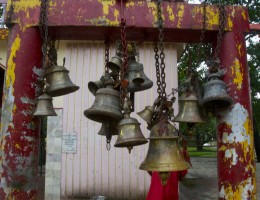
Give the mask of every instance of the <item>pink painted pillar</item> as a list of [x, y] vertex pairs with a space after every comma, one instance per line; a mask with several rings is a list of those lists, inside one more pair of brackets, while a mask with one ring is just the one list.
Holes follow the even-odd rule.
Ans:
[[9, 37], [8, 44], [7, 67], [4, 90], [1, 123], [1, 131], [0, 168], [0, 199], [25, 200], [36, 199], [37, 191], [38, 157], [39, 127], [38, 119], [34, 118], [32, 115], [35, 105], [35, 83], [37, 78], [36, 74], [38, 70], [37, 67], [41, 67], [41, 60], [42, 56], [41, 51], [41, 40], [38, 28], [30, 28], [24, 29], [18, 23], [12, 27]]
[[256, 181], [254, 157], [254, 148], [252, 120], [252, 115], [250, 91], [249, 76], [246, 53], [245, 37], [243, 33], [234, 31], [225, 33], [223, 37], [220, 60], [226, 71], [223, 79], [228, 85], [228, 91], [234, 102], [233, 106], [227, 110], [219, 113], [218, 134], [218, 183], [219, 199], [231, 200], [243, 199], [247, 200], [248, 199], [252, 200], [256, 199]]

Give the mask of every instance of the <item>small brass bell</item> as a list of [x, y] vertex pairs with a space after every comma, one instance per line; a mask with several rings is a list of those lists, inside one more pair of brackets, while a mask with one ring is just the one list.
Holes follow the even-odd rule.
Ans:
[[147, 154], [145, 159], [140, 165], [139, 169], [149, 171], [158, 171], [163, 185], [165, 185], [169, 176], [169, 172], [174, 171], [182, 171], [187, 169], [190, 167], [189, 163], [185, 160], [183, 155], [180, 150], [178, 142], [179, 137], [176, 129], [173, 125], [166, 121], [160, 121], [152, 127], [149, 139], [150, 140]]
[[128, 80], [129, 82], [128, 90], [131, 94], [133, 92], [142, 91], [150, 88], [153, 86], [153, 82], [146, 76], [143, 70], [143, 65], [140, 63], [136, 62], [135, 56], [130, 56], [129, 59], [128, 71], [126, 73], [124, 78]]
[[106, 136], [107, 135], [107, 131], [109, 131], [111, 135], [116, 135], [118, 134], [117, 125], [119, 123], [115, 122], [117, 123], [113, 122], [111, 123], [111, 127], [110, 127], [108, 122], [104, 123], [103, 122], [100, 130], [98, 133], [98, 134], [102, 136]]
[[128, 100], [125, 100], [124, 103], [124, 118], [118, 122], [118, 135], [117, 140], [114, 146], [117, 147], [127, 147], [130, 153], [133, 146], [141, 145], [146, 143], [149, 142], [145, 138], [142, 132], [140, 127], [140, 123], [134, 118], [130, 117], [130, 115], [131, 111], [129, 106], [128, 105]]
[[70, 72], [63, 66], [54, 66], [47, 71], [46, 76], [47, 82], [49, 86], [46, 91], [47, 94], [53, 97], [65, 95], [76, 91], [80, 88], [74, 84], [72, 82], [68, 74]]
[[40, 116], [38, 117], [45, 116], [57, 116], [56, 112], [54, 110], [52, 102], [52, 97], [51, 97], [45, 93], [43, 94], [37, 98], [37, 104], [35, 112], [34, 110], [33, 116]]
[[104, 78], [103, 76], [99, 79], [101, 80], [95, 81], [96, 82], [90, 81], [88, 84], [88, 88], [91, 93], [95, 96], [98, 89], [103, 88], [104, 86]]
[[196, 94], [192, 89], [191, 91], [185, 92], [183, 93], [179, 99], [179, 112], [173, 121], [177, 122], [196, 123], [204, 123], [206, 122], [205, 118], [202, 114], [200, 110], [199, 105], [198, 99]]
[[94, 121], [102, 123], [106, 123], [109, 119], [111, 120], [118, 121], [123, 118], [122, 112], [121, 111], [120, 96], [120, 92], [114, 89], [113, 86], [114, 83], [112, 79], [106, 79], [105, 84], [106, 88], [101, 88], [97, 90], [94, 103], [91, 108], [88, 109], [84, 111], [84, 115], [88, 118]]
[[149, 124], [153, 123], [152, 122], [152, 118], [154, 110], [154, 107], [152, 106], [146, 106], [144, 110], [137, 113], [137, 115], [138, 115]]
[[204, 90], [204, 96], [202, 100], [202, 104], [207, 110], [224, 109], [230, 107], [233, 102], [232, 98], [228, 95], [227, 90], [227, 86], [225, 82], [221, 80], [220, 81], [221, 72], [219, 71], [220, 72], [210, 74], [208, 77], [208, 81], [205, 85]]
[[112, 57], [107, 64], [107, 67], [111, 70], [113, 74], [118, 74], [121, 67], [123, 61], [122, 60], [119, 55], [116, 55]]

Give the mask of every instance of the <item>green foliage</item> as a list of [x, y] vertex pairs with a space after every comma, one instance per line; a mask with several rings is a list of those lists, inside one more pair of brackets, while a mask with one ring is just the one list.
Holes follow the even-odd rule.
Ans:
[[[259, 97], [260, 87], [260, 44], [255, 42], [253, 38], [256, 35], [250, 34], [246, 35], [247, 44], [248, 62], [250, 78], [252, 101], [253, 115], [260, 129], [260, 101]], [[184, 81], [186, 77], [185, 74], [187, 68], [191, 67], [197, 70], [201, 82], [206, 81], [202, 79], [205, 77], [205, 73], [206, 69], [204, 60], [205, 61], [209, 60], [212, 53], [212, 49], [211, 44], [188, 44], [186, 49], [178, 63], [178, 69], [179, 81], [180, 83]], [[246, 6], [248, 9], [250, 23], [260, 23], [260, 1], [242, 0], [239, 1], [235, 0], [229, 0], [225, 1], [221, 1], [226, 5], [239, 5]], [[209, 122], [205, 125], [196, 125], [193, 130], [198, 139], [202, 139], [200, 137], [201, 133], [207, 135], [206, 138], [203, 138], [203, 142], [207, 142], [208, 138], [216, 138], [216, 123], [213, 117], [209, 117]], [[187, 129], [186, 125], [180, 125], [181, 132], [186, 133]], [[212, 4], [218, 4], [220, 0], [208, 0], [207, 3]]]

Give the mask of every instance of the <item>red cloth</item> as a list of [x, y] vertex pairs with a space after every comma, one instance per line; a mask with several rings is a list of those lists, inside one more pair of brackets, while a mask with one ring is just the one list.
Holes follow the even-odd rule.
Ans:
[[185, 171], [175, 172], [171, 172], [169, 177], [165, 186], [164, 187], [161, 183], [161, 180], [158, 172], [153, 172], [152, 175], [151, 183], [147, 198], [145, 199], [148, 200], [178, 200], [179, 198], [178, 191], [179, 193], [178, 182], [178, 181], [184, 177], [186, 175], [187, 171], [188, 170], [183, 170]]

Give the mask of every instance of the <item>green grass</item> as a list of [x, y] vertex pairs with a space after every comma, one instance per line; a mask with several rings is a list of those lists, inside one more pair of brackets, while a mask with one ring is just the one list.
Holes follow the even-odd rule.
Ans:
[[208, 147], [203, 147], [203, 150], [197, 151], [197, 148], [195, 147], [188, 147], [188, 152], [190, 157], [217, 157], [217, 152], [216, 148]]

